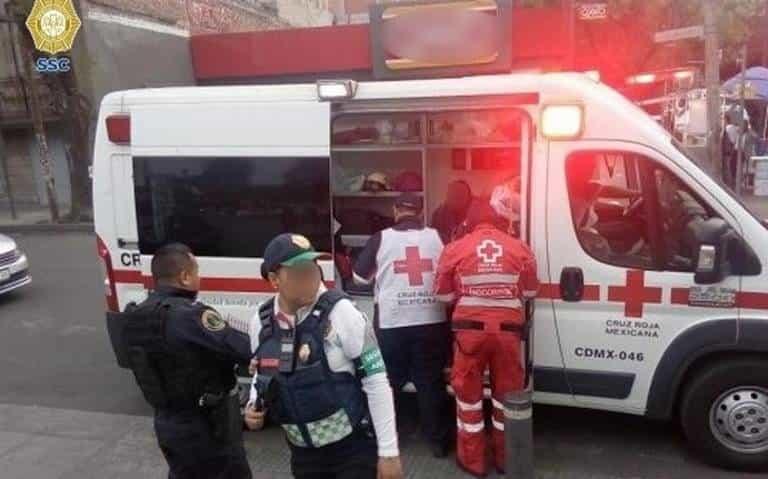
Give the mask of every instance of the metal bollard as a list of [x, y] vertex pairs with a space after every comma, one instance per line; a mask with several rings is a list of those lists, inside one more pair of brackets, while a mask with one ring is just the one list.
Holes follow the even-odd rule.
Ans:
[[532, 391], [529, 389], [507, 394], [504, 404], [505, 430], [506, 477], [514, 479], [534, 479], [533, 448]]

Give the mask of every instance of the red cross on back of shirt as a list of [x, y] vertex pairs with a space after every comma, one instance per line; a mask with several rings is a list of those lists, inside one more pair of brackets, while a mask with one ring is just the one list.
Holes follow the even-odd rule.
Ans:
[[625, 302], [625, 317], [643, 317], [643, 308], [644, 304], [660, 304], [662, 300], [662, 288], [658, 287], [646, 287], [644, 283], [644, 271], [636, 270], [631, 270], [626, 272], [626, 286], [609, 286], [608, 293], [608, 301]]
[[483, 247], [478, 251], [484, 257], [487, 262], [494, 262], [501, 254], [501, 249], [495, 242], [491, 241], [485, 241]]
[[420, 286], [424, 285], [423, 273], [432, 272], [434, 268], [432, 260], [421, 258], [418, 246], [408, 246], [406, 249], [406, 258], [403, 260], [398, 260], [394, 262], [394, 272], [397, 274], [408, 274], [409, 286]]

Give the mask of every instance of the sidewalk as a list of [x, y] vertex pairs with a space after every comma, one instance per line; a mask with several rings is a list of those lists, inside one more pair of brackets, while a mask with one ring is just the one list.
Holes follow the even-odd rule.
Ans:
[[[167, 468], [155, 441], [151, 418], [16, 405], [0, 405], [0, 476], [4, 479], [159, 479], [167, 477]], [[579, 416], [601, 420], [590, 428], [560, 428], [562, 409], [537, 407], [536, 450], [537, 478], [542, 479], [724, 479], [742, 479], [762, 477], [758, 475], [732, 474], [706, 467], [689, 458], [672, 438], [659, 445], [658, 437], [675, 437], [666, 431], [665, 426], [651, 425], [649, 431], [658, 439], [654, 440], [641, 431], [634, 435], [626, 435], [625, 422], [649, 424], [641, 419], [617, 415], [614, 426], [605, 425], [605, 413], [583, 412]], [[287, 449], [280, 429], [272, 427], [262, 432], [246, 434], [246, 446], [255, 479], [290, 479]], [[407, 478], [442, 479], [463, 479], [471, 477], [458, 472], [453, 459], [434, 460], [418, 435], [401, 432], [401, 446]]]
[[[66, 223], [52, 224], [50, 218], [50, 212], [46, 207], [26, 205], [20, 205], [16, 208], [17, 218], [13, 218], [7, 201], [0, 200], [0, 233], [16, 232], [59, 231], [93, 231], [93, 226], [92, 222], [75, 223]], [[65, 210], [60, 213], [62, 216], [66, 215], [67, 211]], [[88, 210], [86, 213], [89, 217], [93, 215]]]

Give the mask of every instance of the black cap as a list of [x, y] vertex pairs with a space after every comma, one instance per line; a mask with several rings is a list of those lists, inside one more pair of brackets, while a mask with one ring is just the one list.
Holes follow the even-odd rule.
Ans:
[[495, 225], [500, 218], [499, 216], [487, 200], [474, 200], [471, 204], [467, 212], [466, 223], [469, 228], [473, 229], [479, 225], [485, 223]]
[[395, 206], [399, 208], [405, 208], [417, 211], [421, 211], [423, 207], [423, 198], [417, 194], [411, 193], [404, 193], [395, 199]]
[[265, 250], [263, 257], [264, 260], [261, 267], [261, 274], [264, 279], [268, 279], [268, 273], [276, 271], [281, 266], [292, 266], [302, 262], [315, 261], [318, 259], [330, 259], [331, 255], [327, 253], [317, 252], [307, 238], [302, 235], [290, 233], [286, 233], [278, 236], [270, 241]]

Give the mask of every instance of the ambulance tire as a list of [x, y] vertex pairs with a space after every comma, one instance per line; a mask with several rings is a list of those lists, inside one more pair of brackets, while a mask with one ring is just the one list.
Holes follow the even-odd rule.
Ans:
[[[768, 427], [765, 416], [768, 409], [768, 360], [744, 358], [710, 363], [700, 369], [689, 382], [683, 396], [680, 411], [680, 420], [689, 445], [703, 460], [715, 466], [744, 471], [768, 471], [768, 437], [763, 435]], [[760, 431], [758, 435], [763, 439], [749, 446], [745, 446], [728, 433], [739, 434], [739, 430], [744, 430], [745, 423], [749, 431]], [[730, 416], [735, 422], [731, 422], [731, 431], [722, 419]], [[735, 420], [743, 417], [741, 423]]]

